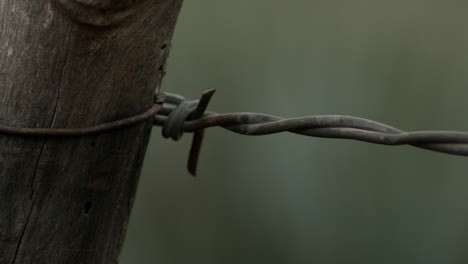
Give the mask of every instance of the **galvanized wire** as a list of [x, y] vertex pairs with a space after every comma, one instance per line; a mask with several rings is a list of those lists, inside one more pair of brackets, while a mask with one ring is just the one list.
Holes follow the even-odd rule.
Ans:
[[[211, 127], [219, 126], [239, 134], [255, 136], [272, 134], [284, 132], [289, 132], [301, 135], [314, 137], [348, 139], [377, 144], [393, 146], [398, 145], [411, 145], [423, 149], [461, 156], [468, 156], [468, 132], [446, 131], [424, 131], [406, 132], [388, 125], [362, 118], [342, 115], [322, 115], [291, 118], [284, 118], [267, 114], [242, 112], [221, 114], [207, 111], [199, 118], [190, 119], [191, 110], [198, 106], [199, 100], [190, 101], [179, 95], [168, 93], [163, 93], [159, 97], [163, 102], [163, 108], [155, 115], [154, 125], [163, 127], [163, 137], [178, 140], [184, 132], [195, 132]], [[184, 112], [182, 115], [176, 114]]]

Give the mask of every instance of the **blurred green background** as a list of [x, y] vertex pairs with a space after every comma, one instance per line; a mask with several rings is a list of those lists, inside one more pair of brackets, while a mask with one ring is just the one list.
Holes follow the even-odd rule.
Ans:
[[[299, 263], [460, 264], [468, 264], [468, 159], [406, 147], [389, 147], [344, 140], [306, 138], [290, 134], [255, 137], [240, 136], [216, 127], [207, 131], [199, 166], [199, 176], [194, 180], [185, 169], [191, 136], [187, 135], [178, 143], [162, 139], [159, 128], [155, 128], [149, 147], [121, 260], [122, 264], [243, 263]], [[197, 98], [206, 87], [218, 89], [210, 108], [219, 112], [246, 111], [261, 112], [290, 117], [319, 114], [347, 114], [373, 119], [407, 130], [468, 130], [468, 29], [468, 2], [451, 0], [303, 0], [236, 0], [185, 1], [176, 31], [163, 90], [182, 94], [189, 98]]]

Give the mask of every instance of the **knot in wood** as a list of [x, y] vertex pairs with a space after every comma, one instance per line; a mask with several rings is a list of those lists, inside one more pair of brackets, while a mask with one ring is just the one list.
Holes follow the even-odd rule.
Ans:
[[90, 25], [102, 27], [118, 25], [129, 19], [139, 12], [139, 7], [143, 5], [145, 2], [156, 1], [159, 0], [53, 0], [70, 15], [72, 19], [80, 23]]

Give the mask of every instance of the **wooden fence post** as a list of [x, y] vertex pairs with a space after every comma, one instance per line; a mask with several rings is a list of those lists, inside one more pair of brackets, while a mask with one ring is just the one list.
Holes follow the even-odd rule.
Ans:
[[[152, 105], [155, 91], [159, 88], [164, 72], [172, 35], [182, 0], [2, 0], [0, 4], [0, 125], [23, 127], [83, 127], [124, 118], [143, 112]], [[150, 120], [141, 124], [95, 136], [61, 138], [57, 137], [23, 137], [0, 135], [0, 264], [7, 264], [116, 263], [123, 243], [140, 171], [152, 125]]]

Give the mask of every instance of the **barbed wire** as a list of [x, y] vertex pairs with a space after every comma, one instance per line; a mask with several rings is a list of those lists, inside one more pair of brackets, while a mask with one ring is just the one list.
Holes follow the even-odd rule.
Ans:
[[241, 112], [220, 114], [206, 110], [210, 100], [216, 90], [206, 90], [200, 100], [188, 100], [180, 95], [168, 93], [161, 93], [156, 95], [154, 104], [144, 112], [136, 115], [118, 120], [86, 127], [72, 128], [25, 128], [0, 125], [0, 134], [16, 136], [39, 136], [72, 137], [86, 136], [105, 133], [134, 125], [152, 119], [155, 126], [162, 126], [162, 137], [178, 140], [187, 132], [194, 132], [187, 168], [191, 174], [195, 175], [205, 128], [219, 126], [239, 134], [255, 136], [287, 132], [313, 137], [347, 139], [362, 141], [370, 143], [393, 146], [398, 145], [409, 145], [428, 150], [462, 156], [468, 156], [468, 132], [448, 131], [424, 131], [406, 132], [385, 124], [363, 118], [341, 115], [321, 115], [292, 118], [284, 118], [268, 114]]
[[342, 115], [321, 115], [292, 118], [288, 119], [272, 115], [246, 112], [219, 114], [214, 112], [205, 111], [214, 90], [207, 90], [203, 94], [201, 99], [190, 101], [179, 95], [168, 93], [162, 93], [157, 96], [157, 101], [163, 104], [163, 108], [155, 115], [154, 125], [163, 127], [162, 132], [163, 137], [179, 140], [185, 132], [195, 132], [196, 134], [193, 141], [189, 159], [188, 168], [192, 175], [196, 175], [196, 167], [204, 128], [219, 126], [238, 134], [256, 136], [287, 132], [313, 137], [347, 139], [356, 140], [370, 143], [393, 146], [400, 145], [409, 145], [428, 150], [462, 156], [468, 156], [468, 132], [446, 131], [424, 131], [406, 132], [388, 125], [362, 118]]

